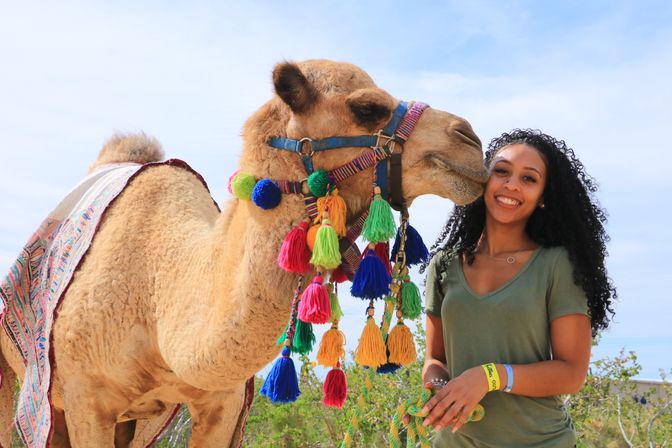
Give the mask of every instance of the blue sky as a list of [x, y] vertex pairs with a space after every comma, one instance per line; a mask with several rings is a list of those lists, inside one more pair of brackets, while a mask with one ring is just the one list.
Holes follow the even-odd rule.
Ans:
[[[116, 131], [144, 131], [160, 139], [169, 157], [183, 158], [205, 177], [217, 201], [227, 199], [226, 179], [236, 167], [243, 121], [272, 94], [270, 73], [274, 64], [285, 59], [327, 58], [352, 62], [367, 70], [380, 86], [401, 99], [417, 99], [467, 118], [484, 142], [512, 127], [535, 127], [569, 142], [601, 186], [598, 198], [610, 214], [609, 272], [620, 292], [616, 320], [595, 351], [596, 356], [615, 355], [621, 347], [637, 351], [644, 368], [641, 377], [658, 378], [658, 368], [672, 369], [672, 304], [668, 292], [671, 268], [669, 146], [666, 133], [672, 122], [670, 76], [672, 69], [672, 8], [667, 1], [499, 2], [495, 1], [369, 2], [346, 1], [310, 2], [129, 2], [0, 2], [0, 7], [0, 211], [0, 271], [5, 271], [37, 224], [84, 174], [106, 138]], [[434, 240], [452, 206], [447, 200], [424, 196], [412, 206], [413, 221], [428, 241]], [[353, 301], [345, 307], [353, 322], [347, 339], [354, 345], [364, 308]]]

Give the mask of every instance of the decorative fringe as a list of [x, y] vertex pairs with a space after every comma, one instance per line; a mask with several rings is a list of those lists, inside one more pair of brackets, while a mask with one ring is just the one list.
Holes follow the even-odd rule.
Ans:
[[349, 280], [347, 276], [343, 271], [342, 269], [342, 265], [339, 265], [336, 269], [332, 271], [330, 277], [330, 281], [337, 283], [343, 283]]
[[329, 177], [328, 173], [324, 170], [317, 170], [310, 175], [307, 180], [307, 185], [314, 197], [320, 198], [326, 195], [328, 191], [329, 181]]
[[327, 213], [325, 212], [323, 220], [316, 237], [310, 262], [311, 264], [328, 269], [333, 269], [339, 266], [341, 262], [341, 257], [337, 234], [332, 226]]
[[331, 370], [327, 375], [323, 388], [324, 395], [323, 400], [324, 405], [338, 408], [342, 407], [347, 397], [347, 382], [345, 372], [338, 365], [336, 368]]
[[252, 192], [255, 186], [256, 182], [255, 177], [248, 173], [242, 172], [238, 172], [233, 178], [231, 182], [231, 188], [234, 195], [238, 198], [242, 200], [250, 200]]
[[345, 343], [345, 336], [342, 331], [338, 329], [337, 322], [322, 336], [322, 338], [317, 356], [318, 364], [329, 367], [335, 367], [345, 355], [344, 347]]
[[308, 230], [306, 237], [306, 241], [310, 251], [313, 251], [314, 249], [317, 234], [321, 226], [322, 225], [312, 225]]
[[368, 249], [365, 256], [362, 260], [353, 280], [351, 290], [351, 294], [355, 297], [367, 299], [374, 299], [382, 297], [389, 293], [389, 285], [392, 279], [379, 257], [377, 257], [374, 250]]
[[295, 367], [291, 357], [291, 352], [288, 347], [284, 347], [280, 358], [275, 362], [260, 391], [261, 394], [266, 396], [274, 403], [287, 403], [296, 401], [300, 394], [300, 391]]
[[296, 327], [291, 347], [292, 351], [304, 355], [311, 352], [316, 341], [316, 338], [313, 332], [313, 328], [311, 323], [303, 321], [299, 319], [296, 323]]
[[376, 255], [380, 258], [388, 273], [391, 275], [392, 267], [390, 262], [389, 249], [389, 242], [378, 242], [375, 247], [375, 251]]
[[[420, 234], [408, 223], [406, 231], [406, 238], [405, 247], [406, 263], [409, 267], [426, 261], [429, 256], [429, 252]], [[391, 258], [394, 261], [400, 246], [400, 238], [399, 231], [398, 229], [392, 251]]]
[[339, 302], [338, 296], [334, 289], [334, 284], [330, 282], [327, 286], [327, 290], [329, 295], [331, 308], [331, 315], [330, 319], [332, 322], [339, 321], [343, 315], [343, 312]]
[[417, 355], [413, 339], [413, 335], [408, 327], [402, 321], [398, 321], [397, 325], [393, 328], [388, 337], [387, 341], [387, 345], [389, 352], [389, 362], [392, 363], [404, 366], [416, 361]]
[[320, 198], [317, 201], [317, 216], [315, 220], [316, 223], [320, 222], [325, 211], [329, 213], [332, 225], [334, 229], [339, 237], [345, 237], [347, 234], [346, 220], [347, 216], [347, 207], [345, 201], [338, 193], [338, 189], [334, 189], [331, 194]]
[[410, 276], [406, 275], [404, 281], [402, 288], [402, 312], [404, 317], [412, 319], [418, 318], [422, 312], [422, 307], [419, 289], [414, 283], [410, 281]]
[[320, 324], [329, 322], [331, 315], [330, 301], [327, 289], [323, 284], [323, 277], [320, 275], [316, 275], [311, 284], [306, 288], [301, 297], [298, 308], [298, 315], [299, 319], [305, 322]]
[[370, 242], [382, 242], [387, 241], [395, 235], [396, 227], [391, 207], [388, 202], [382, 199], [379, 186], [374, 188], [375, 193], [373, 201], [371, 203], [368, 216], [363, 226], [362, 233], [363, 238]]
[[296, 227], [289, 232], [283, 241], [280, 252], [278, 256], [278, 265], [287, 272], [300, 273], [307, 273], [310, 269], [310, 251], [307, 242], [307, 234], [309, 222], [304, 220]]
[[366, 309], [369, 316], [359, 341], [359, 344], [356, 350], [355, 357], [356, 362], [361, 365], [375, 368], [387, 362], [386, 349], [381, 333], [373, 318], [373, 307]]

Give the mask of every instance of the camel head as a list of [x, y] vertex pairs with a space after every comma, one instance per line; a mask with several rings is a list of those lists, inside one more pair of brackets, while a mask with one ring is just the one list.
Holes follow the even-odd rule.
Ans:
[[[294, 180], [306, 179], [307, 174], [299, 154], [269, 147], [266, 143], [270, 137], [280, 136], [298, 140], [304, 138], [319, 140], [336, 136], [372, 135], [384, 128], [391, 118], [399, 101], [384, 90], [377, 87], [367, 73], [352, 64], [322, 60], [311, 60], [299, 63], [282, 62], [273, 70], [273, 83], [276, 96], [247, 121], [244, 132], [245, 148], [241, 160], [241, 168], [260, 177]], [[428, 107], [424, 112], [402, 149], [402, 188], [404, 201], [407, 207], [417, 197], [424, 194], [433, 194], [450, 199], [457, 204], [469, 203], [480, 195], [487, 175], [483, 165], [481, 143], [466, 120], [447, 112]], [[338, 185], [351, 213], [356, 214], [366, 206], [370, 197], [373, 169], [368, 169], [369, 175], [361, 174], [350, 177]], [[315, 169], [333, 170], [372, 149], [364, 147], [345, 147], [315, 153], [312, 159]]]

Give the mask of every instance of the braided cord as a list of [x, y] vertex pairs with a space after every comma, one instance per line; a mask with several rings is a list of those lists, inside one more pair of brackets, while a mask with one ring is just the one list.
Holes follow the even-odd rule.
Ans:
[[369, 398], [369, 394], [373, 386], [372, 378], [374, 374], [374, 369], [367, 369], [367, 375], [365, 379], [364, 385], [357, 399], [357, 407], [356, 407], [345, 434], [344, 439], [339, 448], [351, 448], [353, 440], [355, 436], [355, 431], [359, 430], [359, 423], [361, 422], [365, 409], [365, 405]]

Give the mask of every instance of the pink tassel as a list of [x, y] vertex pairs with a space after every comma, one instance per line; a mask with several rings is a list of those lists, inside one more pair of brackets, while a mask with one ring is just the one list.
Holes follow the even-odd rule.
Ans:
[[323, 388], [324, 395], [323, 400], [323, 405], [339, 408], [343, 406], [347, 397], [347, 383], [346, 376], [343, 370], [338, 365], [337, 368], [331, 370], [327, 375]]
[[314, 277], [312, 283], [306, 288], [301, 297], [298, 309], [298, 318], [303, 321], [317, 324], [321, 324], [329, 322], [331, 318], [331, 308], [329, 295], [327, 289], [323, 284], [323, 278], [320, 274]]
[[392, 268], [390, 261], [389, 250], [389, 242], [378, 242], [375, 247], [375, 254], [380, 258], [388, 273], [391, 276]]
[[307, 273], [310, 269], [310, 261], [311, 254], [306, 241], [306, 236], [309, 225], [309, 222], [304, 220], [296, 227], [288, 233], [283, 242], [278, 258], [278, 263], [280, 267], [286, 271], [294, 273]]

